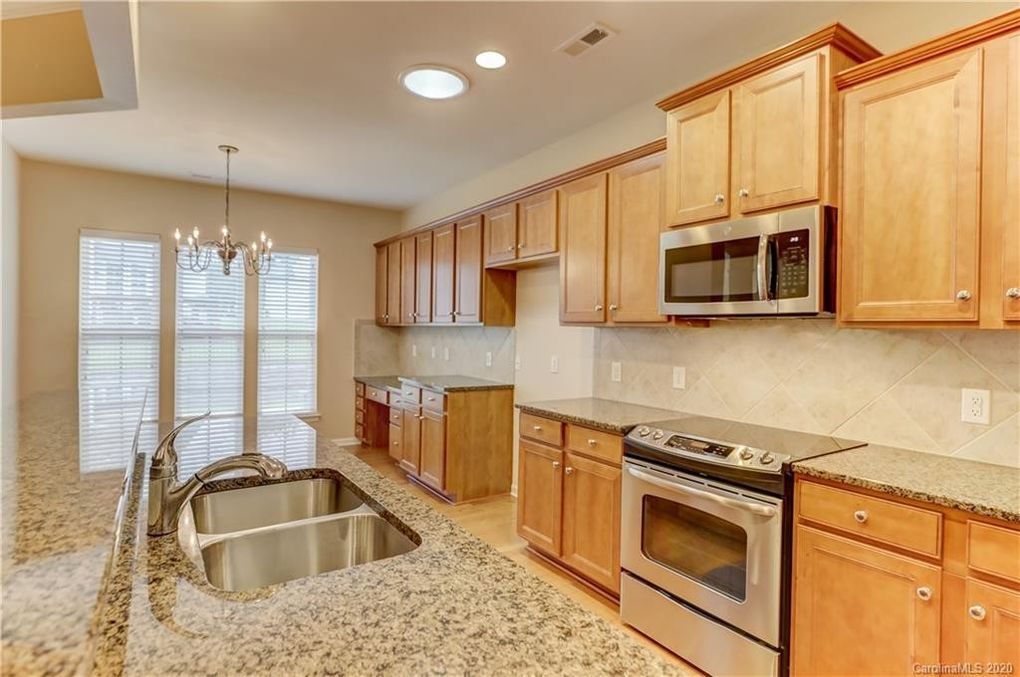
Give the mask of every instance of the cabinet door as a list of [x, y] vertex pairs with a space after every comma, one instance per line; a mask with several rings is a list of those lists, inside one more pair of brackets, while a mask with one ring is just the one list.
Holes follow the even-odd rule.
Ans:
[[609, 319], [613, 322], [631, 323], [664, 322], [667, 318], [658, 313], [658, 265], [659, 235], [663, 225], [664, 199], [664, 156], [660, 154], [637, 160], [616, 168], [609, 173], [607, 260], [607, 282]]
[[446, 417], [442, 414], [424, 409], [421, 424], [421, 447], [419, 477], [422, 481], [436, 489], [445, 490]]
[[494, 208], [484, 213], [485, 264], [489, 265], [514, 260], [517, 255], [517, 203], [512, 203]]
[[924, 64], [845, 92], [843, 103], [844, 140], [839, 309], [843, 321], [937, 321], [976, 320], [978, 307], [977, 268], [980, 204], [980, 180], [982, 51], [972, 50]]
[[990, 663], [1020, 665], [1020, 593], [1004, 588], [968, 578], [966, 584], [966, 609], [959, 609], [960, 614], [967, 614], [964, 621], [965, 633], [965, 661], [971, 664], [985, 666], [986, 672]]
[[432, 323], [449, 323], [453, 321], [454, 303], [454, 296], [455, 236], [453, 224], [448, 224], [436, 229], [433, 233], [433, 290]]
[[427, 323], [431, 322], [432, 296], [432, 252], [433, 242], [432, 231], [415, 236], [416, 258], [416, 290], [414, 319], [415, 323]]
[[736, 88], [734, 135], [738, 209], [742, 212], [758, 211], [819, 198], [821, 97], [820, 88], [820, 55], [812, 55], [743, 83]]
[[401, 456], [400, 465], [405, 471], [416, 475], [419, 473], [420, 461], [420, 428], [419, 407], [402, 409], [401, 442]]
[[375, 304], [375, 318], [376, 324], [385, 324], [387, 320], [387, 285], [388, 277], [387, 273], [388, 255], [387, 247], [376, 247]]
[[401, 426], [390, 423], [389, 426], [389, 456], [395, 461], [399, 462], [402, 458], [401, 439], [402, 437]]
[[521, 258], [557, 252], [558, 243], [558, 223], [557, 190], [551, 190], [523, 199], [518, 203], [518, 226], [517, 257]]
[[1002, 294], [1004, 320], [1020, 321], [1020, 35], [1015, 35], [1008, 40], [1006, 127], [1006, 204], [1004, 209], [1001, 285], [995, 292]]
[[481, 315], [482, 249], [482, 221], [480, 215], [456, 223], [456, 235], [455, 251], [456, 269], [454, 278], [455, 292], [455, 302], [454, 321], [462, 323], [477, 323], [482, 321]]
[[666, 207], [669, 225], [681, 225], [729, 216], [730, 210], [730, 91], [726, 90], [706, 96], [667, 113]]
[[605, 271], [606, 249], [607, 175], [602, 173], [569, 183], [560, 188], [559, 204], [561, 236], [560, 281], [560, 322], [596, 323], [605, 321]]
[[400, 319], [399, 324], [413, 324], [415, 317], [416, 291], [416, 240], [413, 236], [400, 241], [401, 260], [400, 265]]
[[937, 664], [939, 660], [940, 594], [941, 568], [803, 526], [797, 526], [795, 537], [792, 673], [802, 675], [911, 675], [915, 665]]
[[563, 451], [520, 440], [519, 445], [518, 510], [517, 530], [519, 535], [535, 547], [555, 556], [559, 556], [561, 551], [561, 517], [563, 493], [563, 480], [562, 469]]
[[402, 268], [401, 251], [401, 242], [397, 241], [386, 246], [387, 256], [387, 274], [386, 293], [387, 299], [386, 324], [401, 324], [401, 299], [402, 283], [401, 272]]
[[563, 483], [562, 540], [562, 559], [569, 566], [612, 592], [619, 592], [620, 561], [620, 528], [621, 472], [619, 468], [592, 460], [567, 452]]

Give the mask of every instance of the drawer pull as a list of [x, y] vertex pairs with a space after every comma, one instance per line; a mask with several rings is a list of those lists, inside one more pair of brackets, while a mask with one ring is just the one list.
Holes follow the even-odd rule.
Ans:
[[558, 469], [560, 467], [561, 463], [558, 461], [552, 461], [552, 466], [554, 469]]
[[593, 448], [597, 445], [597, 440], [595, 439], [588, 439], [587, 442], [588, 445]]
[[931, 600], [932, 596], [932, 591], [930, 587], [926, 586], [918, 587], [916, 592], [919, 599], [923, 601], [927, 601]]
[[869, 516], [867, 511], [863, 510], [858, 510], [854, 512], [853, 516], [856, 522], [860, 524], [863, 524], [867, 522]]
[[395, 446], [400, 446], [400, 445], [399, 441], [396, 441], [392, 444]]
[[542, 427], [538, 425], [534, 425], [533, 427], [533, 431], [536, 432], [540, 432], [542, 431]]
[[973, 605], [968, 609], [968, 613], [973, 620], [981, 621], [985, 619], [986, 615], [986, 611], [984, 607], [980, 605]]
[[566, 475], [572, 475], [575, 469], [569, 466], [567, 467], [566, 467], [564, 471]]
[[435, 397], [429, 396], [431, 397], [427, 397], [427, 401], [432, 402], [436, 401], [435, 400]]

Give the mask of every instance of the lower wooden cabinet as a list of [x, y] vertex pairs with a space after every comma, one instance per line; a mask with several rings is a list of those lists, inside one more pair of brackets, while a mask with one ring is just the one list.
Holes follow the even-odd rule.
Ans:
[[421, 430], [420, 407], [413, 405], [405, 405], [402, 411], [400, 467], [410, 473], [417, 474], [419, 470], [420, 458]]
[[968, 578], [965, 595], [966, 617], [963, 621], [964, 633], [964, 659], [967, 663], [984, 665], [993, 664], [1011, 664], [1016, 669], [1020, 668], [1020, 592]]
[[389, 426], [389, 454], [391, 458], [398, 463], [401, 459], [401, 426], [391, 423]]
[[519, 443], [518, 504], [517, 532], [531, 547], [561, 564], [579, 576], [613, 595], [618, 595], [620, 575], [620, 523], [621, 493], [620, 444], [602, 444], [616, 451], [599, 453], [598, 446], [599, 438], [605, 443], [611, 438], [618, 442], [620, 437], [571, 425], [567, 426], [566, 440], [589, 438], [596, 444], [586, 445], [586, 452], [557, 448], [564, 436], [557, 434], [554, 439], [546, 432], [561, 429], [562, 423], [522, 413], [521, 439]]
[[420, 462], [418, 476], [421, 481], [440, 491], [445, 490], [446, 423], [445, 413], [431, 411], [427, 406], [423, 411], [421, 422], [421, 433]]

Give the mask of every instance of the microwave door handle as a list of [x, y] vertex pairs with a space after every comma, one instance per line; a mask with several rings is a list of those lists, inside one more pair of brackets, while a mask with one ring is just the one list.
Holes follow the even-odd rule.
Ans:
[[757, 283], [759, 296], [759, 300], [767, 301], [771, 300], [770, 298], [767, 265], [769, 238], [768, 234], [762, 233], [759, 238], [757, 256], [756, 260], [757, 266]]
[[756, 504], [732, 499], [677, 483], [667, 481], [632, 467], [628, 467], [627, 471], [631, 476], [659, 487], [668, 490], [710, 500], [724, 506], [741, 510], [763, 517], [770, 518], [776, 515], [775, 507]]

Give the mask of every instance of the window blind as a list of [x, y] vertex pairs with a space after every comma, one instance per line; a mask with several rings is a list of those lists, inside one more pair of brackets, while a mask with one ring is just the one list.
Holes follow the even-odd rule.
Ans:
[[278, 415], [259, 416], [257, 426], [257, 451], [271, 456], [283, 462], [291, 469], [315, 466], [316, 458], [316, 431], [309, 426], [295, 419], [289, 414]]
[[160, 273], [160, 245], [158, 236], [151, 236], [83, 231], [80, 237], [78, 377], [79, 385], [79, 464], [82, 473], [124, 468], [131, 448], [139, 413], [145, 421], [154, 421], [158, 416]]
[[258, 414], [282, 413], [311, 414], [317, 411], [317, 288], [318, 254], [312, 253], [274, 252], [270, 272], [259, 277], [258, 330]]
[[240, 454], [244, 451], [244, 421], [240, 415], [205, 419], [189, 426], [181, 433], [176, 445], [179, 466], [178, 476], [186, 479], [212, 462], [228, 456]]
[[214, 415], [241, 415], [243, 410], [244, 356], [244, 271], [240, 258], [233, 260], [230, 275], [225, 275], [214, 252], [213, 261], [206, 271], [177, 270], [176, 305], [175, 419], [211, 411]]

